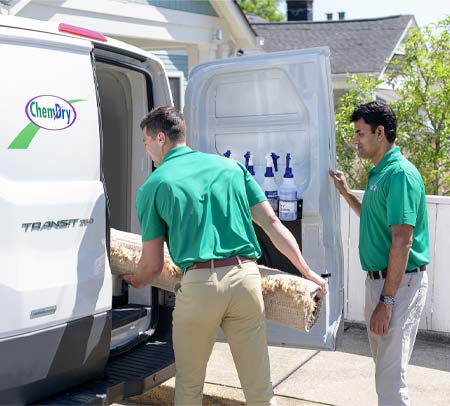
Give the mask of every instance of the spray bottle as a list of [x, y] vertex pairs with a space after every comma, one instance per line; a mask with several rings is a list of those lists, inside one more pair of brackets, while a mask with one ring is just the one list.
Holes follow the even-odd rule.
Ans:
[[294, 177], [292, 173], [292, 169], [290, 166], [291, 155], [287, 152], [286, 159], [286, 167], [282, 183], [279, 189], [279, 216], [280, 220], [287, 221], [295, 221], [297, 218], [297, 190], [296, 186], [294, 182]]
[[279, 156], [272, 152], [271, 154], [266, 155], [266, 170], [264, 176], [264, 180], [261, 187], [265, 194], [269, 202], [277, 215], [278, 215], [278, 187], [274, 179], [274, 176], [272, 168], [272, 162], [275, 171], [278, 171], [277, 160]]
[[223, 152], [223, 156], [227, 158], [230, 158], [231, 154], [231, 152], [232, 151], [228, 150], [224, 153]]
[[253, 159], [250, 151], [248, 151], [244, 154], [245, 162], [245, 166], [246, 168], [253, 177], [255, 176], [253, 161]]

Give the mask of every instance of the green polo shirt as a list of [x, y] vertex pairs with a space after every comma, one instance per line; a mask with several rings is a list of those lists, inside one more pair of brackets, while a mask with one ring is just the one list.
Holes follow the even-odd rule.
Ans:
[[206, 261], [210, 259], [221, 259], [239, 255], [256, 259], [262, 255], [252, 223], [250, 207], [265, 200], [265, 194], [244, 166], [240, 162], [215, 155], [202, 153], [185, 146], [172, 148], [165, 156], [162, 163], [149, 177], [137, 192], [136, 208], [141, 227], [143, 242], [164, 236], [171, 256], [175, 264], [183, 270], [196, 262]]
[[425, 189], [421, 175], [417, 170], [401, 153], [399, 147], [394, 147], [387, 152], [377, 166], [373, 166], [368, 173], [368, 181], [362, 203], [360, 214], [360, 228], [359, 251], [362, 268], [366, 271], [386, 269], [388, 265], [388, 259], [392, 238], [391, 226], [405, 224], [413, 226], [413, 241], [408, 260], [407, 269], [410, 270], [429, 263], [429, 245], [428, 222]]

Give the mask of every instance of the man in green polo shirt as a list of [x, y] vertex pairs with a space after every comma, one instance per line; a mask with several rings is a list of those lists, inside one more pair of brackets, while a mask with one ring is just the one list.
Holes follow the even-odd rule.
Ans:
[[365, 314], [371, 351], [376, 365], [376, 388], [379, 404], [385, 406], [410, 405], [406, 380], [406, 370], [414, 344], [421, 315], [424, 307], [428, 284], [425, 269], [429, 261], [429, 239], [425, 189], [422, 178], [417, 170], [401, 153], [399, 148], [395, 145], [397, 121], [394, 112], [386, 103], [372, 102], [357, 107], [351, 117], [355, 130], [354, 140], [359, 157], [372, 160], [373, 165], [368, 174], [368, 182], [362, 202], [351, 191], [342, 172], [330, 172], [336, 186], [349, 205], [360, 217], [360, 231], [359, 250], [361, 266], [367, 272]]
[[192, 150], [185, 145], [185, 125], [182, 114], [171, 107], [161, 107], [149, 113], [141, 122], [146, 150], [157, 167], [138, 192], [136, 206], [142, 233], [142, 256], [135, 274], [123, 278], [137, 288], [147, 285], [161, 272], [163, 265], [163, 244], [165, 240], [172, 258], [184, 273], [180, 287], [176, 293], [176, 303], [173, 315], [173, 339], [176, 367], [175, 405], [201, 405], [206, 366], [214, 344], [218, 328], [222, 327], [232, 352], [247, 402], [251, 405], [270, 405], [273, 396], [266, 339], [265, 317], [260, 274], [255, 261], [262, 254], [252, 224], [252, 219], [261, 226], [281, 252], [287, 256], [303, 276], [319, 284], [322, 289], [321, 295], [326, 295], [326, 281], [312, 271], [302, 256], [296, 240], [277, 218], [260, 187], [242, 164], [233, 160]]

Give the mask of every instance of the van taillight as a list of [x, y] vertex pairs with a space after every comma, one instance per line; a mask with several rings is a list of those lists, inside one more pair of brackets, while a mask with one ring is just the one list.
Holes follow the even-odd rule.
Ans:
[[61, 23], [60, 23], [58, 28], [60, 32], [70, 33], [71, 34], [80, 36], [96, 40], [106, 42], [107, 38], [102, 34], [98, 32], [80, 27], [74, 26], [69, 24]]

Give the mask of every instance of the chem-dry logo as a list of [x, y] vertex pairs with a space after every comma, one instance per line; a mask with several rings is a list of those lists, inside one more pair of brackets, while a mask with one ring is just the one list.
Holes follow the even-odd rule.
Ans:
[[76, 111], [71, 103], [61, 97], [49, 95], [43, 95], [32, 98], [27, 104], [25, 110], [26, 114], [31, 122], [41, 128], [49, 130], [62, 130], [71, 126], [76, 121]]
[[9, 145], [8, 149], [27, 149], [40, 129], [55, 131], [63, 130], [73, 125], [77, 117], [77, 113], [73, 105], [86, 99], [77, 99], [67, 100], [61, 97], [52, 95], [40, 95], [34, 97], [27, 102], [25, 108], [25, 112], [30, 122], [25, 126]]

